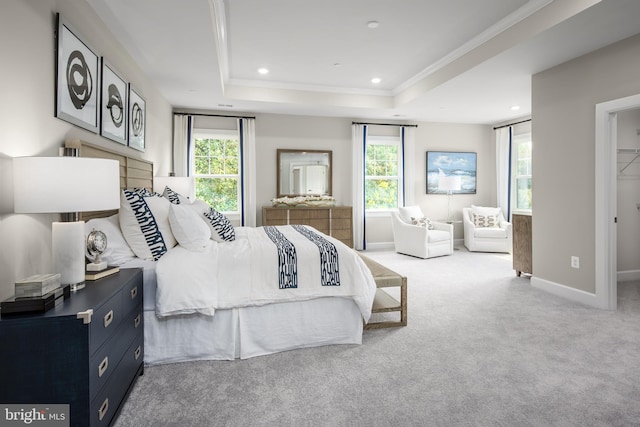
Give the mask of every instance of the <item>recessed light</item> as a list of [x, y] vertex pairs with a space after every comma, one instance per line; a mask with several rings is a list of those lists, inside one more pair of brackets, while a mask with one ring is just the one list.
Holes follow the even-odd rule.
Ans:
[[259, 73], [263, 75], [270, 73], [268, 72], [270, 71], [266, 68], [260, 68], [258, 69], [258, 73]]
[[515, 105], [511, 107], [511, 110], [514, 111], [518, 111], [520, 108], [520, 106], [516, 105]]
[[367, 27], [371, 29], [375, 29], [376, 28], [380, 25], [378, 21], [373, 21], [375, 20], [367, 22]]
[[371, 81], [372, 83], [377, 84], [381, 82], [381, 78], [375, 77], [376, 78], [372, 78]]

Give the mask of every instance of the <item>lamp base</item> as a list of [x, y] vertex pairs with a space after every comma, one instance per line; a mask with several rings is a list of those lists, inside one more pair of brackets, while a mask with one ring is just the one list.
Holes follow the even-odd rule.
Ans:
[[84, 287], [85, 275], [85, 238], [84, 229], [85, 225], [84, 221], [77, 221], [75, 222], [53, 222], [52, 227], [52, 248], [53, 268], [54, 272], [61, 274], [60, 284], [71, 284], [72, 291], [76, 291]]

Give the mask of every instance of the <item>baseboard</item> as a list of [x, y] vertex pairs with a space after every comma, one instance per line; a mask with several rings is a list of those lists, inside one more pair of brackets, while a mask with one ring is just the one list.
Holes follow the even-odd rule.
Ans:
[[366, 250], [394, 250], [395, 247], [393, 242], [379, 242], [377, 243], [367, 243], [366, 246]]
[[628, 270], [626, 271], [618, 271], [617, 274], [617, 280], [621, 282], [624, 281], [633, 281], [640, 280], [640, 270]]
[[577, 302], [597, 308], [604, 308], [595, 294], [587, 292], [543, 279], [533, 276], [531, 279], [531, 285], [534, 287], [569, 300]]

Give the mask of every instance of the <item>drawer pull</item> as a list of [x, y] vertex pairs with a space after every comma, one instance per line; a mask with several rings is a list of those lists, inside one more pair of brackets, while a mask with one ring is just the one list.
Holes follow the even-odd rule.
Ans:
[[112, 323], [114, 314], [112, 309], [104, 316], [104, 327], [106, 328]]
[[136, 298], [138, 293], [137, 286], [132, 289], [131, 290], [131, 298], [132, 300]]
[[140, 325], [141, 321], [141, 314], [139, 313], [134, 320], [134, 328], [136, 328]]
[[141, 354], [141, 346], [138, 346], [135, 351], [134, 354], [135, 361], [136, 359], [137, 361]]
[[99, 377], [103, 377], [102, 376], [106, 371], [108, 368], [108, 356], [106, 356], [100, 364], [99, 367], [98, 371]]
[[109, 400], [107, 397], [101, 406], [98, 411], [99, 415], [99, 421], [102, 421], [108, 410], [109, 404]]

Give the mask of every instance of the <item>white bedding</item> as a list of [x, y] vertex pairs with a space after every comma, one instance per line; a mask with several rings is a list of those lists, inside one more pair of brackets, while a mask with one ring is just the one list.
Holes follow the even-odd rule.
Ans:
[[295, 246], [297, 258], [297, 288], [281, 289], [279, 285], [278, 254], [276, 246], [266, 233], [263, 227], [253, 228], [236, 228], [236, 240], [232, 242], [218, 243], [211, 241], [203, 252], [191, 252], [178, 245], [170, 250], [157, 262], [156, 271], [157, 280], [156, 313], [159, 317], [198, 313], [211, 316], [219, 309], [258, 306], [279, 302], [302, 301], [325, 297], [342, 297], [354, 300], [365, 322], [369, 319], [376, 286], [370, 271], [355, 252], [342, 243], [309, 227], [304, 226], [332, 243], [338, 252], [340, 286], [320, 286], [321, 271], [320, 252], [317, 245], [290, 226], [276, 227]]

